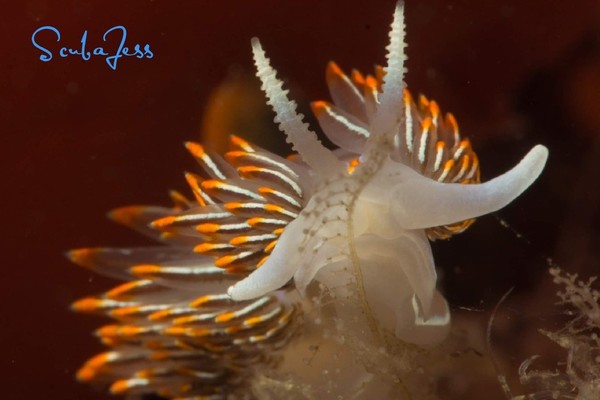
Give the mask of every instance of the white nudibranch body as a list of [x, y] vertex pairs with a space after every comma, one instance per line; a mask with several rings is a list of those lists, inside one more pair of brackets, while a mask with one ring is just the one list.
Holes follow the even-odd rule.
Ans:
[[543, 169], [549, 151], [536, 145], [515, 168], [490, 181], [480, 184], [479, 161], [468, 140], [461, 138], [454, 116], [441, 113], [437, 104], [421, 96], [414, 102], [403, 81], [405, 69], [403, 7], [400, 3], [395, 10], [385, 68], [376, 67], [374, 75], [345, 74], [332, 62], [325, 73], [333, 102], [315, 101], [311, 106], [322, 130], [339, 149], [326, 149], [296, 111], [257, 39], [251, 41], [258, 75], [280, 127], [298, 157], [286, 159], [232, 135], [230, 151], [221, 156], [192, 141], [185, 145], [201, 167], [200, 175], [186, 173], [193, 200], [172, 191], [173, 207], [135, 206], [113, 210], [111, 217], [160, 243], [155, 246], [122, 249], [86, 248], [68, 252], [72, 261], [123, 283], [103, 293], [76, 301], [72, 307], [75, 311], [105, 315], [113, 320], [95, 333], [111, 349], [88, 360], [76, 374], [81, 381], [110, 385], [111, 393], [134, 397], [152, 394], [174, 400], [213, 399], [397, 399], [429, 399], [433, 373], [420, 367], [436, 368], [447, 358], [427, 359], [450, 330], [449, 306], [436, 288], [437, 277], [429, 241], [447, 238], [468, 228], [474, 218], [505, 206], [532, 184]]
[[[328, 151], [295, 111], [295, 103], [289, 100], [257, 39], [252, 42], [254, 57], [262, 87], [277, 116], [276, 121], [309, 170], [312, 183], [311, 196], [297, 218], [289, 223], [266, 262], [246, 278], [229, 288], [228, 293], [235, 300], [251, 299], [280, 288], [291, 279], [302, 294], [313, 280], [323, 283], [333, 296], [356, 295], [373, 333], [382, 334], [382, 330], [392, 331], [400, 340], [420, 344], [433, 344], [445, 337], [450, 319], [448, 305], [436, 289], [436, 273], [426, 230], [459, 223], [502, 208], [529, 187], [542, 171], [549, 153], [543, 145], [535, 146], [516, 167], [489, 182], [479, 184], [478, 162], [467, 141], [461, 140], [456, 125], [451, 115], [441, 124], [437, 104], [422, 98], [420, 106], [430, 113], [425, 117], [417, 111], [403, 81], [405, 57], [403, 6], [399, 4], [395, 11], [385, 69], [376, 71], [378, 78], [364, 78], [354, 71], [352, 81], [332, 63], [328, 70], [328, 82], [335, 105], [322, 102], [313, 103], [313, 109], [325, 133], [341, 150]], [[351, 169], [347, 166], [350, 160], [358, 160]]]

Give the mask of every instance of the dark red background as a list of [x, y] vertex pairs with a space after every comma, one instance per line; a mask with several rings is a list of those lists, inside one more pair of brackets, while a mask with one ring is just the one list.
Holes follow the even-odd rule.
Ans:
[[[0, 286], [2, 310], [0, 396], [5, 399], [99, 399], [107, 396], [75, 381], [73, 374], [86, 358], [101, 349], [90, 332], [103, 322], [97, 318], [74, 315], [67, 308], [74, 299], [109, 288], [110, 282], [70, 264], [62, 255], [69, 248], [88, 246], [128, 246], [145, 243], [143, 239], [108, 221], [104, 214], [114, 207], [136, 203], [164, 203], [168, 188], [185, 188], [182, 172], [194, 166], [180, 143], [199, 137], [202, 116], [209, 94], [226, 76], [232, 64], [251, 72], [250, 38], [258, 35], [281, 76], [292, 81], [292, 96], [303, 102], [327, 97], [323, 67], [332, 58], [344, 68], [370, 69], [374, 63], [382, 63], [394, 1], [192, 1], [76, 1], [54, 2], [39, 0], [4, 4], [0, 18], [0, 159], [2, 260]], [[566, 269], [590, 275], [600, 269], [599, 201], [600, 111], [600, 2], [591, 0], [429, 1], [408, 0], [407, 5], [409, 86], [415, 93], [426, 93], [456, 115], [463, 133], [471, 138], [482, 162], [484, 179], [496, 175], [515, 163], [533, 143], [546, 143], [551, 151], [549, 166], [538, 184], [500, 214], [534, 243], [530, 246], [487, 216], [459, 238], [434, 245], [442, 282], [452, 305], [490, 309], [507, 288], [516, 284], [515, 300], [536, 292], [537, 282], [546, 281], [544, 256], [553, 256]], [[30, 35], [41, 25], [53, 25], [61, 31], [62, 43], [77, 47], [83, 31], [88, 30], [88, 43], [99, 45], [105, 29], [122, 24], [128, 29], [128, 43], [149, 43], [156, 56], [150, 60], [124, 59], [113, 72], [101, 58], [85, 62], [75, 57], [42, 63]], [[498, 340], [509, 344], [516, 364], [538, 350], [517, 328], [507, 331], [521, 335]], [[544, 305], [554, 302], [549, 288]]]

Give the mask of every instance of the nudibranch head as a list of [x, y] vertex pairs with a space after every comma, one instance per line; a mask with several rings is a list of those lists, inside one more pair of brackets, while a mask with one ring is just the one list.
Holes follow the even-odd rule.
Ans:
[[467, 228], [476, 217], [502, 208], [526, 189], [539, 175], [547, 158], [547, 149], [537, 145], [515, 168], [490, 181], [480, 184], [479, 161], [468, 140], [461, 138], [454, 116], [442, 114], [437, 104], [421, 95], [415, 104], [404, 83], [404, 38], [403, 7], [400, 3], [395, 10], [385, 68], [377, 67], [373, 76], [354, 71], [348, 76], [333, 62], [325, 72], [333, 103], [319, 101], [311, 104], [322, 131], [339, 149], [324, 148], [289, 98], [257, 39], [251, 41], [257, 73], [279, 125], [298, 156], [287, 160], [231, 135], [231, 150], [222, 157], [191, 141], [185, 145], [201, 167], [201, 174], [185, 174], [194, 199], [172, 192], [173, 207], [139, 206], [115, 210], [110, 217], [160, 242], [162, 246], [125, 249], [80, 249], [68, 253], [73, 262], [126, 282], [102, 294], [74, 302], [73, 310], [104, 315], [117, 321], [96, 331], [99, 338], [113, 349], [89, 360], [78, 372], [79, 380], [110, 383], [112, 393], [129, 395], [152, 393], [175, 399], [207, 398], [222, 399], [244, 394], [255, 371], [272, 364], [271, 353], [285, 346], [293, 335], [304, 305], [295, 293], [316, 292], [330, 300], [337, 330], [364, 324], [375, 341], [390, 335], [404, 342], [426, 345], [441, 341], [449, 329], [448, 305], [436, 288], [436, 275], [429, 240], [446, 238]]
[[[473, 218], [499, 209], [523, 192], [541, 173], [547, 157], [547, 148], [537, 145], [515, 168], [495, 179], [480, 185], [478, 160], [468, 141], [461, 139], [454, 116], [447, 115], [442, 119], [438, 105], [422, 97], [416, 107], [403, 81], [405, 71], [403, 5], [399, 3], [395, 11], [385, 68], [376, 68], [375, 76], [365, 76], [353, 71], [350, 79], [333, 63], [327, 69], [327, 80], [334, 104], [315, 102], [312, 106], [323, 132], [340, 150], [328, 151], [295, 111], [295, 103], [288, 99], [258, 40], [253, 40], [253, 49], [257, 72], [281, 130], [306, 164], [313, 182], [306, 205], [284, 231], [268, 260], [248, 277], [232, 286], [228, 292], [234, 299], [249, 299], [276, 290], [292, 279], [302, 293], [315, 278], [333, 292], [342, 290], [345, 297], [356, 296], [373, 333], [389, 330], [406, 341], [433, 342], [441, 337], [449, 319], [447, 306], [436, 292], [436, 275], [427, 238], [445, 238], [468, 227]], [[397, 289], [406, 282], [409, 286], [401, 292]]]

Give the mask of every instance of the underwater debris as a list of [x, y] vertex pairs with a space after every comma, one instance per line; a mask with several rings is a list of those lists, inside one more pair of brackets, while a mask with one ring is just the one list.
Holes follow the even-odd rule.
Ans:
[[569, 318], [563, 327], [555, 331], [540, 330], [540, 332], [561, 347], [565, 349], [567, 353], [566, 360], [557, 366], [556, 370], [536, 370], [532, 369], [533, 362], [541, 356], [535, 355], [524, 361], [519, 368], [519, 376], [522, 384], [534, 390], [531, 394], [514, 396], [512, 400], [549, 400], [553, 399], [562, 400], [572, 399], [583, 400], [596, 400], [600, 398], [600, 291], [592, 286], [598, 277], [590, 277], [587, 281], [579, 280], [577, 274], [564, 273], [559, 267], [550, 267], [549, 272], [553, 278], [554, 283], [563, 287], [556, 293], [560, 300], [558, 304]]

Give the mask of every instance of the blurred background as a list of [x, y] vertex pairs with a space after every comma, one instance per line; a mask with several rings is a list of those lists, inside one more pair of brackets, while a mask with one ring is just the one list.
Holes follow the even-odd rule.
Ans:
[[[5, 4], [0, 19], [0, 121], [2, 152], [0, 159], [2, 261], [0, 285], [2, 316], [0, 367], [3, 399], [103, 399], [109, 395], [76, 382], [73, 375], [84, 360], [102, 349], [91, 333], [104, 322], [100, 318], [71, 314], [68, 304], [81, 297], [108, 289], [114, 283], [70, 264], [63, 255], [68, 249], [91, 246], [131, 246], [147, 244], [146, 240], [106, 219], [107, 210], [129, 204], [169, 204], [168, 189], [187, 190], [182, 172], [196, 168], [181, 143], [204, 138], [218, 149], [229, 132], [243, 135], [270, 149], [286, 152], [254, 78], [249, 38], [257, 36], [306, 115], [309, 101], [328, 98], [324, 78], [325, 63], [333, 59], [345, 70], [371, 71], [374, 63], [383, 63], [394, 1], [241, 0], [209, 1], [78, 1], [56, 2], [32, 0]], [[443, 289], [458, 316], [484, 328], [496, 303], [510, 287], [516, 287], [495, 319], [493, 342], [516, 394], [524, 392], [515, 381], [518, 364], [530, 355], [543, 353], [549, 365], [565, 356], [536, 329], [556, 327], [555, 290], [547, 273], [549, 256], [564, 269], [586, 277], [600, 273], [600, 2], [596, 0], [419, 1], [407, 0], [408, 88], [438, 101], [443, 111], [454, 112], [464, 135], [470, 138], [481, 162], [483, 180], [492, 178], [515, 164], [533, 144], [542, 143], [550, 148], [550, 160], [540, 180], [519, 199], [495, 216], [482, 217], [464, 235], [432, 245]], [[60, 44], [51, 33], [38, 36], [55, 53], [61, 46], [80, 47], [81, 35], [88, 30], [88, 47], [102, 46], [102, 34], [115, 25], [127, 28], [127, 44], [151, 44], [153, 59], [120, 59], [115, 72], [100, 57], [84, 62], [80, 57], [56, 58], [44, 64], [30, 41], [33, 31], [45, 24], [61, 30]], [[465, 388], [463, 398], [477, 398], [477, 387]], [[503, 398], [499, 387], [496, 395], [488, 385], [486, 398]]]

